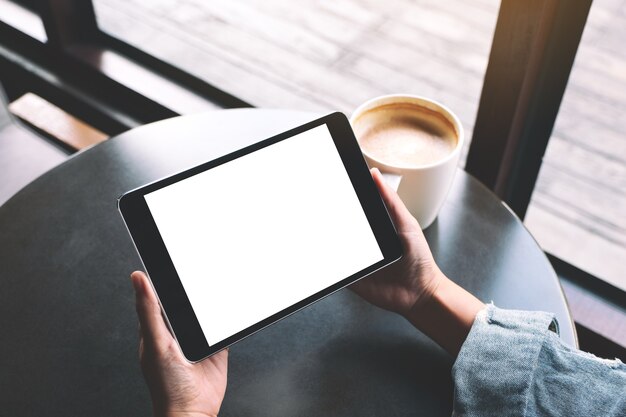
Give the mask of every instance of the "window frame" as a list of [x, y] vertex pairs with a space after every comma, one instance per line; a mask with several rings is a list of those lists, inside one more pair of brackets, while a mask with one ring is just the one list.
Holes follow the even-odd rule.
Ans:
[[584, 0], [573, 2], [566, 0], [502, 0], [481, 96], [477, 117], [465, 169], [495, 192], [523, 220], [527, 211], [547, 146], [553, 129], [591, 6], [592, 0]]

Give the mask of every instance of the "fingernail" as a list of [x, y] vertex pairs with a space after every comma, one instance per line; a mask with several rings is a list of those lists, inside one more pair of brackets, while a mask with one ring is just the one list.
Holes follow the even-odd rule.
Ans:
[[139, 283], [139, 278], [136, 277], [134, 273], [130, 276], [132, 284], [135, 291], [138, 292], [141, 290], [140, 281]]

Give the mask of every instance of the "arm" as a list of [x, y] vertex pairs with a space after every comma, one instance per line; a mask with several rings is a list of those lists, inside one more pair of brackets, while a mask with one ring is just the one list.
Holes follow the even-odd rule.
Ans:
[[617, 360], [605, 360], [566, 345], [558, 336], [555, 317], [552, 313], [506, 310], [490, 305], [479, 313], [452, 369], [452, 376], [455, 384], [454, 399], [455, 416], [503, 417], [524, 416], [530, 417], [547, 416], [590, 416], [619, 417], [626, 416], [626, 366]]
[[446, 277], [443, 277], [437, 289], [430, 298], [406, 314], [406, 318], [416, 327], [436, 342], [454, 356], [458, 354], [472, 327], [476, 314], [486, 306], [475, 297]]
[[589, 416], [626, 416], [626, 366], [620, 362], [604, 360], [565, 345], [557, 336], [554, 316], [550, 313], [503, 310], [492, 305], [486, 306], [446, 277], [436, 265], [419, 226], [404, 206], [394, 191], [387, 187], [379, 173], [373, 169], [372, 174], [402, 240], [406, 256], [399, 262], [357, 283], [352, 288], [367, 300], [380, 307], [402, 314], [417, 328], [432, 338], [456, 358], [452, 371], [454, 383], [454, 416], [542, 416], [546, 415]]

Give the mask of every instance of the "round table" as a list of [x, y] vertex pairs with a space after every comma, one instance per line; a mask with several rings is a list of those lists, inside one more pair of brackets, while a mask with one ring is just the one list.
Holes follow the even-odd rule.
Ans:
[[[137, 128], [80, 153], [28, 185], [0, 208], [0, 309], [2, 340], [0, 344], [0, 414], [14, 416], [59, 416], [78, 415], [101, 416], [151, 416], [150, 399], [137, 363], [137, 323], [129, 274], [142, 266], [117, 210], [116, 200], [123, 192], [206, 161], [315, 118], [315, 114], [277, 110], [238, 109], [173, 118]], [[453, 389], [450, 374], [452, 358], [400, 317], [369, 305], [345, 289], [231, 347], [228, 388], [221, 416], [352, 416], [450, 415]], [[460, 169], [438, 220], [425, 232], [437, 261], [445, 273], [487, 303], [491, 301], [502, 308], [554, 311], [560, 322], [562, 339], [574, 346], [576, 342], [573, 326], [558, 279], [542, 251], [512, 211], [476, 180]]]

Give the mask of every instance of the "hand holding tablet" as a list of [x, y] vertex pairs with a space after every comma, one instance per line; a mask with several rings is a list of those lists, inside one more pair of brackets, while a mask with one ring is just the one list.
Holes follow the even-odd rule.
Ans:
[[341, 113], [334, 113], [226, 156], [125, 194], [119, 201], [119, 207], [158, 296], [174, 335], [187, 359], [196, 362], [400, 258], [401, 246], [346, 118]]

